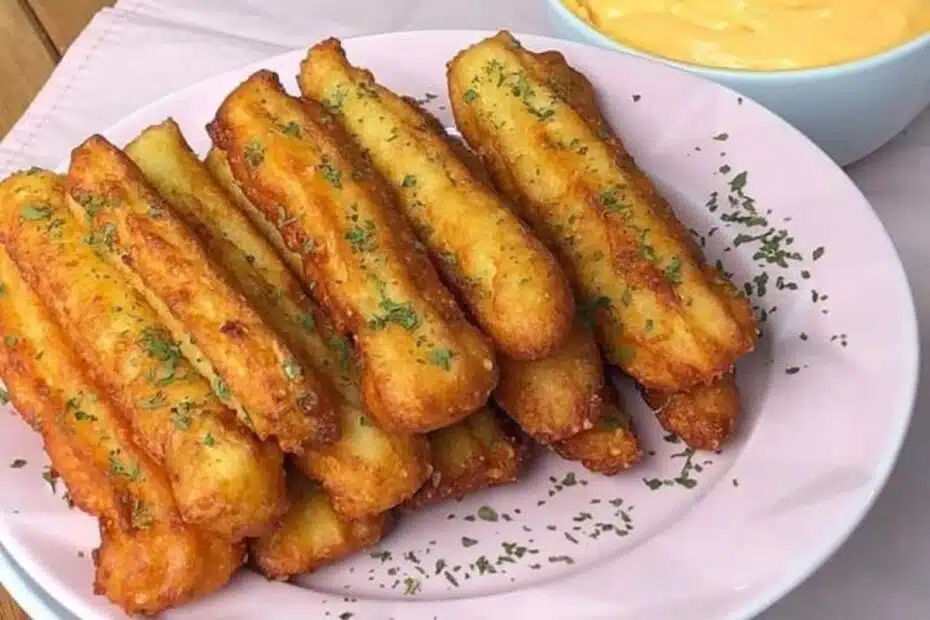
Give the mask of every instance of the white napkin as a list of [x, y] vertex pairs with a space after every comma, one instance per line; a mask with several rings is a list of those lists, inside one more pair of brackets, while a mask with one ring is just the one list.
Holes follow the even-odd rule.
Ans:
[[[206, 77], [331, 36], [345, 37], [364, 33], [435, 28], [506, 28], [525, 33], [550, 34], [543, 0], [322, 0], [298, 2], [274, 0], [122, 0], [115, 9], [102, 11], [79, 37], [25, 115], [0, 144], [0, 176], [32, 165], [55, 166], [87, 135], [102, 130], [138, 108]], [[807, 620], [816, 618], [854, 620], [912, 620], [926, 616], [930, 605], [930, 514], [930, 452], [924, 448], [923, 439], [930, 436], [930, 417], [920, 414], [929, 407], [930, 392], [922, 388], [912, 429], [893, 477], [873, 511], [845, 547], [808, 582], [760, 617], [765, 620]], [[930, 317], [930, 224], [930, 110], [894, 142], [849, 171], [853, 178], [867, 195], [895, 241], [909, 275], [921, 317]]]

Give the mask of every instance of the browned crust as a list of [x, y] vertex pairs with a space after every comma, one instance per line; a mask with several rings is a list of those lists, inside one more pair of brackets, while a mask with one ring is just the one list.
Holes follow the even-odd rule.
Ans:
[[140, 532], [130, 532], [113, 527], [103, 519], [100, 524], [101, 546], [92, 553], [96, 571], [94, 582], [94, 594], [103, 594], [129, 614], [156, 614], [210, 595], [224, 586], [243, 563], [246, 556], [244, 543], [232, 544], [220, 538], [206, 537], [179, 523], [165, 523]]
[[[352, 333], [362, 358], [363, 390], [367, 406], [382, 427], [405, 432], [426, 432], [458, 421], [483, 404], [497, 380], [497, 367], [489, 341], [468, 323], [423, 251], [418, 248], [412, 232], [400, 214], [387, 187], [329, 115], [317, 103], [289, 98], [272, 72], [260, 71], [241, 84], [222, 104], [209, 130], [215, 145], [227, 153], [232, 173], [250, 200], [276, 224], [290, 250], [304, 253], [304, 276], [311, 284], [314, 295], [340, 328]], [[375, 248], [356, 257], [350, 240], [353, 220], [373, 227], [362, 232]], [[379, 316], [395, 303], [418, 318], [402, 325], [379, 322]], [[297, 122], [302, 129], [299, 137], [289, 136], [276, 127], [264, 106], [272, 106], [274, 112]], [[261, 165], [250, 165], [246, 150], [259, 135], [264, 149]], [[438, 351], [453, 351], [448, 364], [429, 362], [426, 356]], [[350, 219], [353, 205], [358, 210], [359, 220]], [[278, 208], [283, 205], [289, 218], [282, 219]], [[358, 199], [344, 205], [346, 194]], [[369, 273], [386, 274], [384, 278], [371, 278]], [[373, 255], [378, 262], [366, 263]]]
[[512, 422], [490, 408], [483, 408], [458, 424], [432, 433], [429, 437], [433, 456], [434, 472], [423, 487], [408, 501], [403, 505], [405, 509], [414, 510], [450, 499], [459, 498], [482, 489], [514, 482], [531, 455], [531, 444]]
[[576, 321], [566, 340], [548, 358], [531, 362], [501, 359], [501, 379], [493, 394], [495, 400], [505, 412], [519, 424], [523, 431], [544, 445], [563, 440], [593, 427], [598, 420], [601, 410], [601, 394], [604, 383], [603, 363], [592, 332], [580, 321]]
[[423, 483], [431, 472], [427, 437], [389, 432], [374, 424], [361, 405], [360, 379], [349, 342], [338, 333], [320, 308], [310, 300], [301, 283], [243, 210], [248, 201], [241, 193], [235, 204], [229, 192], [238, 191], [229, 175], [223, 176], [224, 155], [218, 150], [212, 165], [221, 175], [215, 179], [188, 146], [177, 124], [170, 120], [146, 130], [125, 149], [155, 187], [199, 234], [212, 258], [229, 273], [231, 283], [238, 288], [308, 367], [315, 368], [321, 379], [334, 387], [332, 402], [340, 418], [341, 437], [330, 445], [309, 445], [303, 454], [292, 459], [308, 476], [321, 482], [338, 513], [351, 520], [383, 513], [411, 496]]
[[[85, 365], [74, 354], [70, 344], [34, 290], [25, 281], [5, 249], [0, 246], [0, 280], [5, 286], [0, 302], [0, 320], [6, 340], [0, 348], [0, 372], [14, 406], [41, 435], [55, 475], [62, 475], [72, 504], [100, 519], [101, 547], [93, 553], [96, 567], [95, 590], [130, 613], [155, 613], [211, 593], [224, 585], [245, 557], [243, 546], [183, 524], [171, 491], [166, 470], [149, 458], [135, 443], [124, 415], [87, 376]], [[0, 209], [12, 208], [5, 190], [16, 183], [16, 177], [0, 188]]]
[[311, 573], [323, 566], [356, 552], [374, 545], [384, 536], [391, 524], [390, 513], [385, 513], [360, 519], [348, 519], [339, 515], [332, 505], [328, 496], [310, 480], [295, 472], [288, 474], [288, 491], [291, 508], [273, 532], [251, 542], [250, 549], [252, 564], [269, 579], [284, 580], [302, 574]]
[[[116, 252], [184, 325], [237, 400], [247, 409], [255, 431], [262, 439], [274, 436], [285, 451], [300, 452], [306, 442], [328, 444], [338, 438], [338, 422], [330, 403], [330, 395], [310, 368], [294, 367], [294, 355], [280, 338], [267, 326], [241, 293], [230, 286], [221, 270], [214, 265], [196, 237], [146, 179], [130, 158], [100, 136], [93, 136], [73, 151], [68, 177], [68, 192], [81, 206], [91, 203], [92, 209], [85, 208], [91, 229], [98, 232], [113, 227], [112, 244]], [[99, 207], [99, 203], [121, 205], [117, 208]], [[297, 369], [288, 376], [287, 369], [292, 367]]]
[[[556, 52], [531, 53], [505, 31], [462, 51], [449, 65], [449, 87], [455, 120], [469, 144], [483, 157], [497, 185], [557, 255], [585, 304], [593, 303], [600, 341], [610, 359], [649, 388], [677, 391], [709, 381], [729, 371], [735, 359], [754, 348], [757, 332], [748, 304], [715, 269], [708, 267], [667, 203], [633, 161], [600, 114], [591, 84]], [[479, 64], [489, 57], [499, 62], [501, 79], [476, 92], [484, 76]], [[532, 155], [541, 165], [534, 176], [512, 153], [519, 138], [523, 155]], [[549, 117], [529, 104], [518, 112], [509, 95], [547, 102]], [[573, 128], [578, 147], [554, 142], [553, 132], [568, 131]], [[501, 62], [508, 63], [507, 72], [516, 68], [525, 82], [510, 83]], [[501, 112], [491, 120], [482, 113], [499, 102]], [[668, 267], [674, 264], [679, 276], [668, 278]], [[632, 294], [632, 303], [621, 303], [627, 291]], [[605, 202], [604, 191], [611, 191], [609, 208]], [[643, 240], [651, 233], [653, 246]], [[692, 309], [692, 297], [701, 300]], [[558, 122], [546, 125], [554, 115]]]
[[716, 289], [721, 298], [727, 300], [732, 317], [741, 328], [744, 341], [734, 347], [738, 356], [753, 351], [759, 331], [749, 299], [742, 295], [716, 266], [708, 265], [702, 251], [693, 237], [679, 222], [670, 204], [657, 190], [655, 186], [637, 165], [602, 113], [594, 87], [583, 74], [571, 67], [561, 53], [556, 51], [547, 51], [537, 54], [537, 58], [544, 67], [553, 74], [552, 85], [565, 84], [558, 92], [599, 134], [606, 136], [605, 140], [613, 150], [618, 161], [631, 175], [636, 187], [636, 191], [650, 203], [676, 240], [686, 251], [690, 260], [701, 267], [710, 285]]
[[623, 408], [616, 390], [609, 382], [605, 387], [600, 419], [594, 428], [579, 433], [562, 441], [552, 444], [553, 450], [564, 458], [581, 462], [584, 467], [594, 472], [609, 476], [618, 474], [630, 468], [641, 460], [643, 453], [634, 431], [631, 418]]
[[642, 390], [643, 399], [655, 412], [662, 426], [682, 439], [689, 447], [704, 450], [718, 450], [729, 438], [735, 430], [739, 418], [740, 408], [740, 395], [733, 373], [721, 377], [709, 385], [698, 386], [688, 391], [669, 394], [655, 391]]
[[[564, 338], [571, 326], [574, 304], [569, 285], [556, 260], [483, 178], [480, 161], [456, 140], [451, 139], [437, 119], [410, 98], [398, 95], [378, 84], [370, 71], [351, 66], [339, 41], [331, 38], [311, 47], [301, 66], [299, 81], [304, 96], [324, 103], [332, 89], [347, 89], [348, 94], [334, 114], [340, 124], [369, 157], [375, 167], [396, 190], [397, 203], [445, 279], [464, 302], [470, 314], [493, 340], [501, 353], [515, 359], [530, 360], [546, 357]], [[396, 133], [389, 142], [378, 131], [389, 127]], [[403, 184], [409, 179], [414, 179], [412, 188]]]
[[[359, 519], [386, 511], [406, 501], [420, 489], [429, 478], [432, 472], [430, 446], [426, 436], [393, 434], [374, 428], [360, 426], [358, 421], [353, 421], [351, 431], [362, 436], [338, 442], [330, 446], [309, 450], [305, 454], [293, 457], [293, 462], [303, 473], [322, 482], [337, 512], [349, 519]], [[377, 456], [373, 457], [367, 452], [377, 449]], [[353, 409], [349, 415], [359, 416]]]
[[[171, 373], [179, 379], [163, 385], [154, 384], [165, 363], [146, 352], [141, 339], [146, 329], [161, 329], [155, 313], [110, 265], [99, 258], [83, 240], [86, 234], [65, 206], [64, 184], [60, 178], [47, 173], [14, 176], [0, 186], [0, 238], [26, 282], [40, 296], [57, 323], [66, 332], [89, 377], [125, 412], [133, 427], [134, 439], [157, 462], [165, 467], [177, 505], [184, 519], [232, 540], [261, 533], [286, 509], [281, 453], [276, 446], [260, 442], [237, 423], [232, 412], [220, 404], [207, 384], [180, 355], [172, 359]], [[211, 446], [202, 442], [207, 433], [214, 439]]]

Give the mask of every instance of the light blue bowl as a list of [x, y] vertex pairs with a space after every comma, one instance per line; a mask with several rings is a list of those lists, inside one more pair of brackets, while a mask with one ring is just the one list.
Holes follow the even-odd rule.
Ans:
[[762, 72], [718, 69], [672, 61], [625, 46], [609, 38], [576, 16], [559, 0], [547, 0], [552, 24], [560, 37], [607, 48], [663, 62], [724, 85], [762, 104], [798, 128], [842, 166], [858, 161], [885, 144], [911, 123], [930, 102], [930, 33], [911, 42], [866, 59], [816, 69]]

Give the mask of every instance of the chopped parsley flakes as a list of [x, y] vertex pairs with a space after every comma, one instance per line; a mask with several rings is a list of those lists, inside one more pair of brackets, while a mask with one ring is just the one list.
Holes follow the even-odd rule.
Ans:
[[182, 361], [182, 355], [179, 347], [171, 338], [167, 331], [159, 327], [149, 327], [142, 331], [139, 342], [145, 352], [151, 357], [161, 362], [161, 367], [157, 374], [150, 370], [149, 378], [156, 386], [160, 387], [170, 384], [179, 377], [176, 376], [178, 368]]
[[369, 321], [369, 327], [376, 330], [383, 329], [390, 324], [397, 324], [409, 331], [415, 330], [420, 325], [420, 318], [413, 309], [412, 303], [401, 304], [390, 299], [385, 298], [380, 302], [379, 306], [383, 313], [376, 316]]
[[246, 144], [244, 151], [244, 156], [248, 165], [252, 168], [257, 168], [263, 163], [265, 156], [265, 150], [259, 141], [253, 138]]
[[451, 360], [455, 355], [454, 351], [447, 348], [434, 348], [430, 353], [429, 362], [433, 365], [441, 368], [447, 372], [451, 369]]

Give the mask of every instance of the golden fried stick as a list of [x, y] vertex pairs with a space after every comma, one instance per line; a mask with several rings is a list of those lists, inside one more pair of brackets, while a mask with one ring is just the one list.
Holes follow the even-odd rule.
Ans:
[[91, 378], [110, 394], [131, 420], [136, 439], [154, 460], [164, 465], [181, 515], [188, 522], [233, 539], [260, 534], [287, 508], [281, 454], [275, 445], [258, 441], [236, 421], [234, 412], [220, 404], [207, 381], [194, 371], [152, 309], [112, 266], [96, 254], [91, 238], [85, 239], [83, 230], [65, 205], [66, 199], [63, 180], [47, 172], [12, 176], [0, 185], [0, 238], [25, 279], [47, 304], [52, 315], [68, 335]]
[[531, 447], [526, 437], [505, 418], [489, 407], [484, 407], [457, 424], [435, 431], [429, 435], [434, 471], [427, 483], [405, 504], [405, 508], [416, 509], [449, 499], [458, 498], [482, 489], [515, 481], [521, 469], [530, 457]]
[[124, 149], [151, 183], [192, 230], [197, 232], [211, 258], [228, 271], [234, 285], [246, 296], [268, 324], [277, 331], [302, 362], [315, 369], [320, 378], [335, 388], [334, 407], [340, 416], [341, 438], [328, 446], [309, 446], [303, 455], [294, 458], [305, 473], [321, 482], [336, 509], [347, 518], [354, 519], [383, 513], [413, 495], [430, 473], [428, 443], [424, 436], [404, 435], [383, 431], [372, 422], [362, 407], [359, 375], [349, 343], [332, 326], [320, 309], [309, 299], [299, 281], [269, 243], [232, 202], [228, 194], [190, 149], [176, 123], [170, 120], [146, 130]]
[[0, 318], [5, 342], [0, 347], [0, 372], [14, 405], [42, 436], [53, 467], [64, 479], [73, 503], [100, 519], [101, 546], [94, 554], [96, 566], [95, 590], [130, 613], [155, 613], [210, 593], [222, 587], [241, 564], [244, 557], [243, 546], [203, 532], [181, 522], [165, 471], [136, 446], [122, 413], [86, 378], [82, 365], [38, 296], [26, 283], [6, 251], [0, 245], [0, 282], [4, 286], [0, 302]]
[[328, 444], [338, 438], [338, 421], [327, 394], [314, 372], [300, 363], [279, 336], [268, 327], [244, 297], [227, 282], [223, 273], [212, 264], [196, 238], [159, 196], [128, 157], [100, 136], [93, 136], [73, 152], [67, 183], [77, 211], [83, 209], [95, 238], [99, 238], [115, 263], [128, 265], [147, 294], [147, 298], [170, 328], [173, 321], [188, 334], [186, 345], [197, 351], [192, 360], [203, 358], [197, 369], [207, 368], [208, 376], [219, 378], [240, 407], [246, 422], [263, 439], [274, 437], [285, 452], [302, 452], [306, 443]]
[[734, 374], [729, 373], [706, 385], [698, 386], [685, 392], [671, 393], [642, 390], [643, 398], [655, 412], [664, 428], [677, 435], [691, 448], [707, 450], [718, 450], [729, 437], [735, 428], [738, 420], [740, 408], [740, 397]]
[[338, 328], [351, 332], [363, 363], [362, 389], [369, 410], [382, 427], [405, 432], [427, 432], [456, 422], [484, 404], [498, 377], [493, 350], [485, 337], [468, 322], [414, 238], [388, 187], [321, 105], [287, 96], [274, 73], [260, 70], [226, 97], [209, 129], [215, 145], [227, 152], [232, 173], [248, 198], [276, 225], [292, 251], [303, 253], [304, 277], [312, 283], [312, 293], [335, 320]]
[[405, 99], [376, 83], [371, 73], [350, 65], [338, 40], [331, 38], [311, 48], [301, 66], [299, 81], [303, 95], [324, 104], [371, 158], [375, 168], [396, 188], [398, 204], [439, 269], [502, 354], [517, 359], [540, 359], [553, 350], [564, 338], [571, 325], [574, 306], [569, 285], [554, 257], [514, 214], [501, 197], [481, 181], [459, 157], [439, 122], [409, 99]]
[[[231, 171], [226, 153], [222, 150], [212, 146], [204, 162], [221, 186], [229, 192], [235, 203], [254, 225], [274, 247], [280, 256], [295, 274], [304, 274], [303, 259], [301, 254], [290, 249], [279, 231], [264, 215], [259, 209], [254, 206], [241, 190]], [[307, 282], [308, 286], [312, 287], [312, 282]]]
[[102, 521], [100, 529], [101, 543], [93, 555], [96, 568], [94, 590], [96, 594], [103, 594], [130, 614], [153, 614], [211, 594], [224, 586], [246, 558], [243, 542], [230, 544], [224, 539], [186, 530], [187, 526], [178, 523], [156, 524], [143, 531], [131, 532], [114, 528], [108, 521]]
[[462, 51], [449, 65], [449, 89], [456, 122], [469, 144], [481, 155], [496, 182], [538, 234], [559, 257], [585, 307], [596, 315], [599, 339], [610, 359], [648, 388], [678, 392], [726, 373], [737, 358], [754, 347], [757, 332], [748, 301], [715, 269], [706, 265], [692, 240], [644, 174], [636, 166], [599, 111], [590, 82], [569, 67], [560, 53], [533, 54], [505, 31]]
[[386, 531], [390, 520], [388, 514], [374, 515], [360, 519], [347, 519], [335, 510], [326, 493], [313, 482], [297, 472], [288, 474], [288, 493], [291, 507], [279, 525], [270, 533], [252, 542], [250, 552], [251, 558], [263, 574], [272, 579], [286, 579], [299, 574], [312, 572], [321, 566], [376, 544]]
[[576, 320], [566, 340], [545, 359], [532, 362], [500, 359], [501, 374], [499, 383], [493, 394], [494, 399], [525, 432], [543, 445], [562, 440], [594, 427], [601, 412], [601, 392], [604, 384], [603, 365], [593, 334], [580, 320]]
[[623, 410], [616, 388], [608, 381], [604, 387], [602, 399], [600, 401], [600, 414], [594, 427], [552, 444], [552, 449], [564, 459], [580, 461], [584, 467], [594, 472], [606, 475], [614, 475], [631, 467], [642, 459], [642, 451], [633, 430], [631, 417]]
[[494, 394], [495, 401], [536, 440], [547, 445], [564, 458], [581, 461], [586, 468], [596, 472], [611, 475], [628, 468], [641, 459], [641, 452], [629, 418], [623, 410], [615, 389], [604, 377], [603, 363], [592, 332], [582, 321], [578, 320], [565, 343], [547, 359], [531, 362], [502, 361], [500, 383]]

